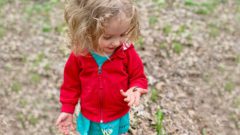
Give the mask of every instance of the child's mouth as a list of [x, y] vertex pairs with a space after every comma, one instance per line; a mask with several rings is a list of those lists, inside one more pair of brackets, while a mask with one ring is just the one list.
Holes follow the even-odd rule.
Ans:
[[116, 48], [107, 48], [110, 50], [114, 50]]

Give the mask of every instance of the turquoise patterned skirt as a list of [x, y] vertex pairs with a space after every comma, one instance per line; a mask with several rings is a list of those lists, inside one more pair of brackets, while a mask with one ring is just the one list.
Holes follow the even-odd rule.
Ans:
[[81, 135], [117, 135], [127, 133], [130, 126], [129, 117], [129, 111], [127, 114], [116, 120], [110, 122], [104, 123], [99, 123], [93, 122], [84, 117], [80, 112], [78, 116], [77, 119], [77, 130], [80, 134]]

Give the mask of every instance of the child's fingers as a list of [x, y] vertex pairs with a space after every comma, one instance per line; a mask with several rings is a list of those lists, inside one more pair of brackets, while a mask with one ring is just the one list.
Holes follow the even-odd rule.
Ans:
[[142, 87], [140, 93], [142, 93], [143, 94], [148, 92], [148, 90], [146, 89], [142, 89]]
[[60, 132], [64, 134], [65, 135], [67, 132], [67, 128], [61, 124], [61, 126], [59, 128]]
[[76, 129], [75, 125], [72, 123], [71, 122], [71, 126], [70, 126], [72, 131], [75, 131]]
[[127, 97], [126, 91], [125, 93], [123, 90], [120, 90], [121, 95], [124, 95], [122, 96]]
[[62, 120], [62, 117], [58, 117], [58, 118], [55, 124], [58, 126]]
[[64, 125], [62, 128], [63, 134], [66, 134], [67, 133], [67, 129]]
[[65, 135], [69, 135], [71, 129], [73, 132], [75, 128], [74, 127], [73, 123], [65, 121], [63, 122], [62, 122], [58, 125], [58, 129], [61, 130], [59, 131]]
[[126, 98], [123, 100], [126, 102], [130, 102], [132, 98], [132, 94], [128, 94]]
[[137, 93], [137, 95], [135, 95], [135, 100], [134, 105], [137, 106], [139, 105], [140, 99], [140, 93]]
[[60, 124], [57, 126], [59, 131], [62, 133], [63, 133], [63, 129], [62, 124]]
[[67, 125], [63, 127], [63, 131], [64, 135], [69, 135], [70, 131], [70, 125]]
[[68, 135], [68, 132], [66, 128], [64, 131], [64, 135]]
[[76, 129], [74, 125], [72, 123], [71, 125], [71, 130], [74, 131]]
[[124, 99], [125, 102], [129, 102], [130, 100], [130, 96], [128, 96], [125, 98]]
[[63, 133], [64, 133], [65, 126], [64, 123], [60, 123], [59, 125], [58, 123], [58, 128], [62, 134]]
[[135, 100], [134, 95], [130, 95], [130, 100], [128, 104], [128, 106], [132, 106]]

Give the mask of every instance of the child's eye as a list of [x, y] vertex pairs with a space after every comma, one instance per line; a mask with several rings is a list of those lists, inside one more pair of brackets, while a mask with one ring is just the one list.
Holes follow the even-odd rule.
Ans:
[[108, 40], [112, 37], [110, 36], [104, 36], [102, 37], [106, 40]]
[[125, 34], [122, 34], [119, 36], [123, 37], [127, 35], [127, 33], [123, 33]]

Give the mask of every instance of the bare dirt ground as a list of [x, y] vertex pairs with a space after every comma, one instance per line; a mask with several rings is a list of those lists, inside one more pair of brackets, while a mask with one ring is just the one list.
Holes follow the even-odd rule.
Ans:
[[[170, 135], [240, 135], [240, 129], [240, 9], [240, 2], [237, 0], [182, 0], [137, 0], [141, 19], [141, 28], [142, 36], [135, 46], [143, 60], [149, 81], [149, 94], [143, 97], [140, 106], [136, 107], [131, 110], [131, 128], [129, 133], [135, 135], [159, 135], [163, 134]], [[63, 18], [64, 0], [0, 0], [0, 108], [0, 135], [54, 135], [59, 134], [54, 124], [59, 111], [60, 106], [58, 99], [64, 65], [70, 51], [67, 47], [66, 34], [67, 29]]]

